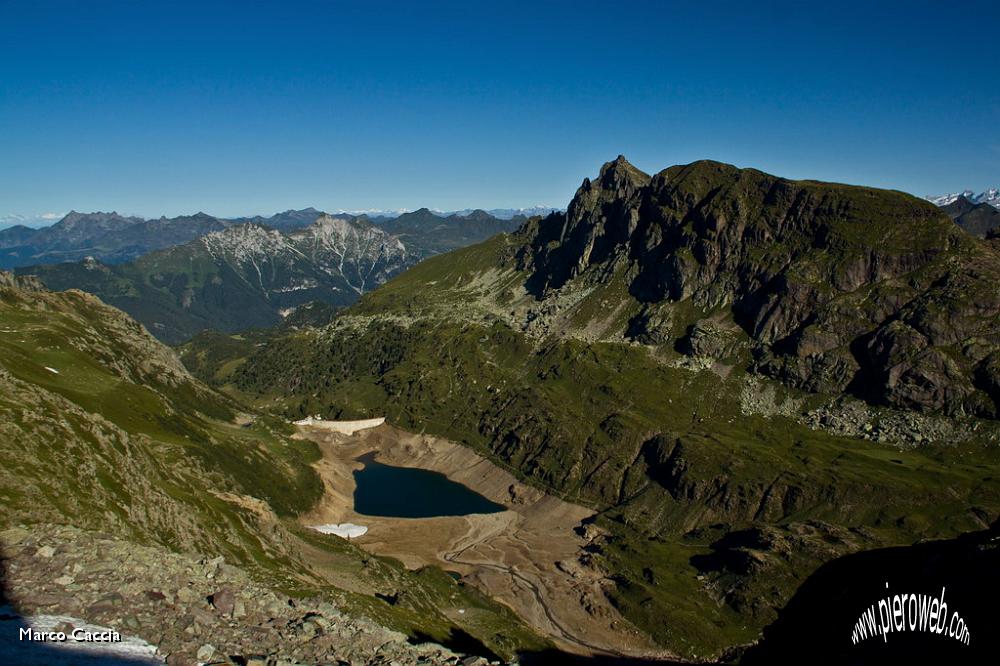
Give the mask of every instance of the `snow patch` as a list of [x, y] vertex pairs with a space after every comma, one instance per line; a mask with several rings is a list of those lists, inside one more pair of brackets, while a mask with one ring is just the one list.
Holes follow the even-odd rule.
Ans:
[[58, 370], [51, 367], [45, 366], [45, 369], [54, 374], [61, 374]]
[[359, 537], [367, 533], [369, 527], [350, 523], [342, 523], [340, 524], [330, 524], [311, 526], [312, 529], [324, 534], [333, 534], [348, 539]]

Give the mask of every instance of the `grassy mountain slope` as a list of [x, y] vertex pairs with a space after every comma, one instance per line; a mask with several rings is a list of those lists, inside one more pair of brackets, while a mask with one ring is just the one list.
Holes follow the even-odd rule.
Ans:
[[710, 162], [674, 167], [650, 178], [621, 159], [605, 165], [597, 181], [586, 180], [566, 212], [530, 221], [517, 233], [425, 261], [362, 299], [325, 329], [288, 332], [259, 349], [233, 348], [210, 363], [231, 386], [267, 404], [277, 401], [289, 415], [318, 413], [346, 417], [387, 415], [392, 423], [465, 442], [534, 483], [601, 510], [597, 523], [611, 534], [594, 552], [617, 582], [610, 595], [624, 613], [665, 645], [689, 656], [707, 656], [752, 639], [804, 578], [821, 563], [851, 551], [980, 529], [1000, 513], [996, 423], [967, 415], [996, 415], [999, 263], [997, 247], [968, 237], [929, 204], [898, 193], [812, 182], [794, 182]]
[[132, 320], [83, 292], [55, 293], [14, 288], [8, 283], [2, 287], [3, 332], [0, 341], [0, 363], [5, 390], [2, 399], [6, 464], [3, 471], [6, 521], [67, 521], [94, 529], [103, 527], [142, 540], [152, 540], [185, 549], [216, 549], [226, 543], [237, 559], [250, 561], [262, 554], [259, 540], [246, 532], [253, 524], [215, 493], [250, 494], [266, 501], [280, 515], [291, 516], [310, 507], [322, 490], [308, 463], [318, 454], [311, 446], [289, 440], [278, 423], [255, 419], [246, 429], [234, 424], [239, 406], [191, 378], [170, 351], [153, 340]]
[[[0, 527], [57, 523], [107, 533], [135, 542], [183, 552], [217, 555], [246, 568], [269, 586], [296, 595], [323, 595], [347, 612], [362, 614], [393, 628], [441, 642], [464, 632], [490, 650], [507, 655], [516, 650], [545, 647], [545, 642], [526, 629], [513, 614], [433, 568], [411, 573], [395, 561], [373, 557], [339, 538], [320, 535], [298, 526], [293, 517], [313, 506], [323, 487], [309, 464], [320, 455], [312, 443], [290, 438], [288, 425], [248, 410], [192, 378], [172, 353], [129, 317], [83, 292], [48, 293], [37, 281], [0, 272], [0, 453], [6, 462], [0, 469]], [[455, 622], [447, 616], [454, 605], [471, 609], [467, 621]], [[406, 590], [406, 603], [392, 605], [376, 597]]]

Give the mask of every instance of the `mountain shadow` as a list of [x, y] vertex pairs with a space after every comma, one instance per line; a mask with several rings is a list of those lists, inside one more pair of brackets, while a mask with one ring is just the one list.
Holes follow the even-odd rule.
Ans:
[[626, 657], [606, 655], [586, 656], [574, 655], [555, 649], [551, 649], [538, 652], [522, 652], [518, 654], [519, 663], [523, 666], [679, 666], [690, 662], [683, 662], [636, 657]]
[[[1000, 649], [994, 633], [1000, 614], [997, 607], [1000, 590], [1000, 520], [988, 530], [966, 534], [954, 539], [856, 553], [827, 563], [806, 580], [770, 627], [765, 628], [762, 641], [744, 653], [741, 663], [749, 666], [796, 663], [852, 665], [899, 663], [996, 663]], [[935, 607], [942, 608], [941, 597], [948, 611], [936, 614], [941, 633], [921, 630], [923, 598], [939, 600]], [[931, 627], [935, 605], [928, 602], [927, 627]], [[881, 627], [902, 624], [904, 629], [884, 632]], [[871, 625], [863, 618], [874, 604]], [[894, 608], [893, 597], [900, 597], [899, 608]], [[916, 628], [911, 630], [911, 617], [915, 615]], [[862, 631], [857, 623], [867, 624]]]
[[418, 631], [408, 638], [408, 642], [412, 645], [418, 645], [426, 643], [432, 643], [441, 645], [455, 652], [482, 657], [492, 661], [502, 661], [501, 657], [491, 650], [480, 640], [461, 629], [454, 627], [450, 631], [448, 637], [443, 640], [433, 637], [428, 634]]

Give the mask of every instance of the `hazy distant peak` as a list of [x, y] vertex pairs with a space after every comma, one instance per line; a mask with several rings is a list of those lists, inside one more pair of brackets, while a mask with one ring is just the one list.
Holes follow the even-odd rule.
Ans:
[[119, 226], [137, 223], [145, 220], [138, 217], [124, 217], [120, 215], [115, 211], [107, 212], [103, 212], [99, 211], [90, 213], [82, 213], [72, 210], [67, 214], [53, 226], [68, 229], [80, 224], [89, 224], [106, 226], [111, 225]]

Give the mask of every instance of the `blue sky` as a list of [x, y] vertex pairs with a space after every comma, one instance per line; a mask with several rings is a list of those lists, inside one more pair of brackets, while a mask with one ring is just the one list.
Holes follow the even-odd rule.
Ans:
[[0, 0], [0, 215], [106, 209], [146, 216], [204, 211], [225, 216], [312, 206], [327, 209], [565, 205], [580, 181], [621, 152], [647, 172], [706, 157], [784, 175], [890, 187], [923, 194], [1000, 185], [1000, 50], [1000, 3], [618, 2], [270, 2], [63, 2]]

